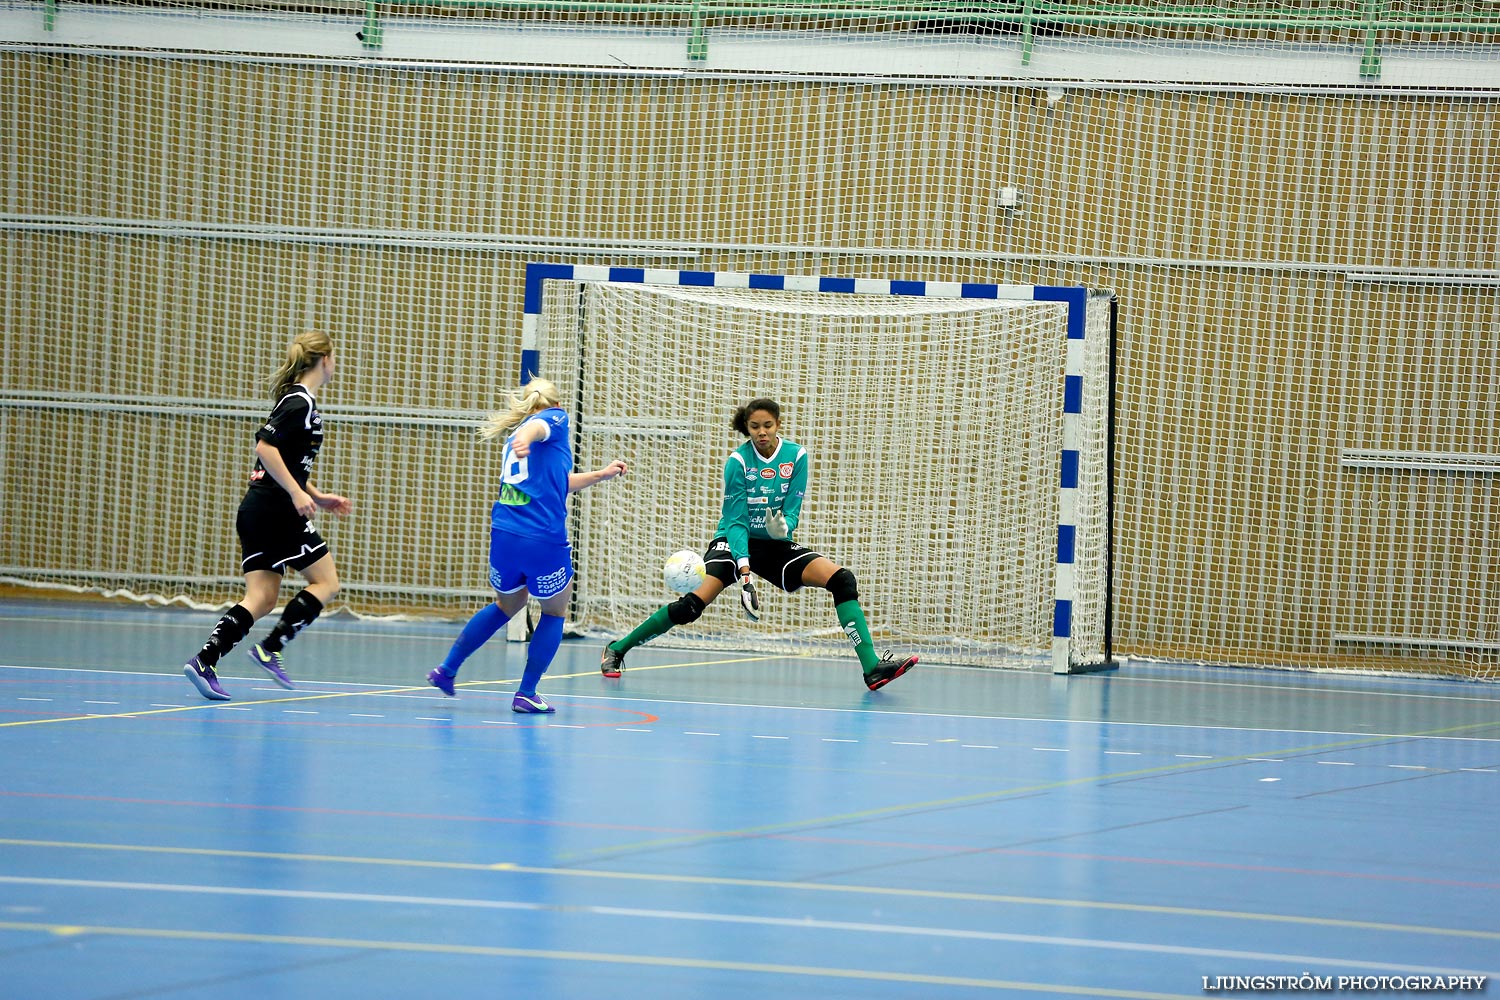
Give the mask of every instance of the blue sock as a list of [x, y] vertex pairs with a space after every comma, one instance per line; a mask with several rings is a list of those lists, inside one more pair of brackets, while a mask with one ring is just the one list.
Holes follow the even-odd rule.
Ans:
[[538, 682], [550, 665], [560, 645], [564, 621], [563, 617], [541, 614], [534, 630], [530, 642], [525, 666], [518, 693], [530, 696], [535, 695]]
[[451, 677], [456, 675], [463, 662], [508, 622], [509, 618], [497, 604], [491, 603], [473, 615], [454, 642], [439, 669]]

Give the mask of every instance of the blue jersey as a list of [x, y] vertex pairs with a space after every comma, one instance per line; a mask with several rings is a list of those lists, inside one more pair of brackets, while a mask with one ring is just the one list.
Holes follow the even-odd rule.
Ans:
[[[566, 525], [568, 480], [573, 464], [569, 433], [570, 425], [567, 412], [555, 406], [527, 417], [507, 438], [502, 463], [503, 471], [499, 497], [493, 507], [492, 525], [495, 530], [566, 544], [568, 540]], [[532, 444], [528, 455], [522, 459], [513, 454], [514, 434], [533, 421], [541, 421], [547, 430], [545, 436]]]

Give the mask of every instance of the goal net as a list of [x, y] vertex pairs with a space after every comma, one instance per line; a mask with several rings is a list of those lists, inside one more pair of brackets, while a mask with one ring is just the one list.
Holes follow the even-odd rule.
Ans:
[[[632, 469], [623, 481], [576, 494], [572, 522], [578, 578], [575, 624], [588, 633], [621, 634], [673, 597], [662, 580], [662, 562], [674, 549], [704, 550], [719, 519], [724, 459], [744, 440], [729, 425], [735, 406], [768, 395], [783, 406], [783, 436], [808, 449], [811, 473], [796, 539], [854, 572], [875, 642], [943, 662], [1077, 670], [1107, 660], [1107, 486], [1110, 298], [1078, 289], [855, 282], [667, 271], [624, 271], [626, 280], [589, 280], [617, 269], [564, 267], [569, 280], [540, 280], [527, 305], [534, 352], [522, 365], [555, 381], [575, 417], [577, 468], [589, 469], [623, 457]], [[692, 626], [678, 628], [656, 642], [816, 654], [849, 650], [826, 592], [810, 588], [791, 596], [762, 585], [763, 620], [751, 624], [733, 600], [719, 600]]]

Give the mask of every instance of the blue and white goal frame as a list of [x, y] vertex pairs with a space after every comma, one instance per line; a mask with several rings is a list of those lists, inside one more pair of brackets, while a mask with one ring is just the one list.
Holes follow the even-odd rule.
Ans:
[[[1064, 303], [1067, 307], [1067, 349], [1065, 367], [1062, 446], [1059, 461], [1059, 503], [1051, 665], [1054, 673], [1073, 673], [1115, 668], [1110, 646], [1112, 603], [1109, 594], [1109, 555], [1106, 551], [1103, 663], [1074, 665], [1070, 653], [1073, 625], [1080, 448], [1083, 432], [1084, 375], [1087, 303], [1094, 292], [1083, 286], [1052, 286], [806, 276], [531, 262], [526, 266], [520, 380], [522, 384], [541, 373], [539, 330], [544, 281], [755, 289], [965, 299], [1005, 299]], [[1107, 416], [1110, 430], [1107, 452], [1106, 497], [1112, 496], [1112, 462], [1113, 412]], [[1106, 500], [1106, 546], [1112, 519], [1112, 502]], [[1115, 313], [1111, 307], [1111, 341]], [[1108, 392], [1112, 411], [1113, 385]]]

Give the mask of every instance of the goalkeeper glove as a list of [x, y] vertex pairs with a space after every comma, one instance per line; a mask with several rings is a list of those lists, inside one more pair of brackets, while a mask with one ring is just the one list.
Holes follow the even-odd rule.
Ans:
[[745, 614], [753, 622], [759, 622], [759, 601], [753, 584], [747, 575], [742, 578], [740, 601]]
[[771, 538], [780, 540], [785, 539], [789, 536], [789, 530], [785, 516], [780, 510], [768, 512], [765, 523], [765, 530]]

